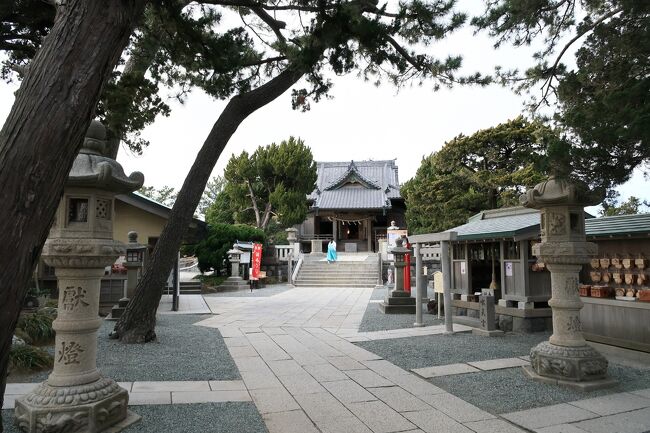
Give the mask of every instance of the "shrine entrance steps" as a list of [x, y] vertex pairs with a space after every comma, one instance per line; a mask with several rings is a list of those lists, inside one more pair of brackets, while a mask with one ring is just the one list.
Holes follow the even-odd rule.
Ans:
[[360, 288], [373, 288], [377, 283], [379, 275], [377, 258], [376, 254], [360, 253], [339, 253], [338, 257], [336, 262], [328, 263], [324, 254], [306, 256], [303, 264], [294, 283], [297, 287], [337, 287]]

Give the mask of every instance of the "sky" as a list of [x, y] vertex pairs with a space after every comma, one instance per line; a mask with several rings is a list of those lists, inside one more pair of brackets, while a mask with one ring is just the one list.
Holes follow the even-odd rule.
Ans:
[[[302, 138], [311, 148], [316, 161], [336, 161], [397, 159], [401, 183], [414, 176], [422, 158], [441, 148], [444, 143], [459, 134], [469, 135], [478, 130], [497, 125], [519, 115], [528, 96], [517, 95], [509, 89], [496, 85], [485, 87], [457, 87], [434, 92], [432, 83], [398, 89], [389, 84], [377, 87], [355, 75], [331, 77], [334, 83], [330, 98], [311, 105], [311, 111], [305, 113], [291, 110], [290, 91], [252, 114], [239, 128], [226, 147], [212, 174], [221, 174], [230, 156], [246, 150], [251, 153], [258, 147], [294, 136]], [[169, 100], [172, 111], [170, 117], [160, 117], [142, 132], [142, 136], [152, 143], [141, 155], [135, 155], [123, 146], [119, 151], [118, 160], [128, 173], [139, 170], [145, 174], [145, 184], [159, 188], [166, 185], [179, 189], [205, 138], [227, 102], [216, 100], [195, 89], [183, 104]], [[427, 48], [433, 54], [442, 58], [449, 54], [463, 54], [464, 72], [481, 71], [489, 74], [495, 65], [524, 68], [530, 64], [533, 49], [505, 47], [495, 50], [491, 39], [484, 32], [474, 36], [471, 28], [465, 28], [442, 42]], [[630, 181], [619, 188], [622, 200], [633, 195], [650, 201], [650, 185], [639, 170]], [[13, 93], [18, 85], [0, 82], [0, 122], [4, 122], [13, 102]], [[477, 0], [462, 1], [460, 7], [476, 10]]]

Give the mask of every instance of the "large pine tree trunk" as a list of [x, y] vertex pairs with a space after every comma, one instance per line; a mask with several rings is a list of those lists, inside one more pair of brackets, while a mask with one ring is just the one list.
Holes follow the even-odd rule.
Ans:
[[58, 13], [56, 22], [30, 66], [10, 112], [0, 132], [0, 280], [0, 408], [3, 398], [12, 337], [31, 274], [38, 259], [61, 196], [64, 184], [90, 122], [102, 88], [119, 59], [144, 5], [145, 0], [68, 0]]
[[161, 234], [142, 278], [139, 282], [133, 297], [116, 325], [115, 330], [121, 341], [128, 343], [145, 343], [155, 339], [156, 312], [163, 292], [163, 287], [175, 260], [184, 235], [192, 219], [194, 211], [198, 205], [211, 173], [228, 141], [243, 121], [252, 113], [277, 98], [299, 80], [303, 73], [292, 69], [288, 69], [258, 88], [232, 98], [214, 125], [197, 156], [186, 178], [173, 207], [168, 221]]

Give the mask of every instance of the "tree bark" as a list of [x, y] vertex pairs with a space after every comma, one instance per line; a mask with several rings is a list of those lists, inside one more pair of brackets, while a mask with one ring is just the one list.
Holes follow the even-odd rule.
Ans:
[[163, 291], [163, 286], [173, 265], [178, 250], [214, 167], [227, 143], [242, 122], [253, 112], [279, 97], [302, 77], [303, 72], [292, 68], [288, 68], [270, 81], [258, 88], [232, 98], [214, 125], [197, 156], [186, 178], [171, 212], [169, 219], [160, 236], [142, 278], [139, 282], [133, 297], [115, 327], [115, 332], [123, 343], [144, 343], [155, 340], [156, 313]]
[[116, 64], [143, 9], [145, 0], [106, 1], [102, 0], [69, 0], [60, 10], [55, 23], [32, 62], [19, 90], [11, 110], [0, 132], [0, 230], [0, 365], [0, 407], [3, 399], [11, 342], [30, 276], [38, 259], [59, 202], [68, 174], [93, 115], [102, 88]]

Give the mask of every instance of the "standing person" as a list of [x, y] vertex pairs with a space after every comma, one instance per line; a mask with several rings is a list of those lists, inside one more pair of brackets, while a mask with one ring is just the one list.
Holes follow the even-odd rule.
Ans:
[[337, 259], [336, 246], [336, 242], [333, 240], [331, 240], [328, 245], [327, 252], [327, 259], [328, 263], [335, 262]]

